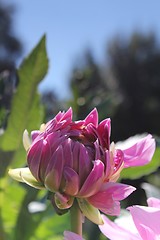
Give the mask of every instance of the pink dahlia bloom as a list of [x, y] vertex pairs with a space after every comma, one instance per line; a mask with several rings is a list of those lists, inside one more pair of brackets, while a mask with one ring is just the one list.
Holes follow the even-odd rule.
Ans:
[[[120, 202], [135, 190], [135, 188], [124, 184], [116, 183], [122, 169], [131, 166], [138, 166], [146, 164], [151, 160], [155, 149], [155, 142], [151, 135], [140, 140], [131, 147], [125, 150], [115, 149], [114, 144], [110, 144], [110, 136], [111, 130], [110, 121], [109, 117], [98, 124], [98, 114], [96, 108], [82, 121], [72, 121], [72, 110], [71, 108], [66, 112], [60, 112], [50, 121], [46, 125], [42, 125], [40, 130], [31, 132], [31, 140], [25, 130], [23, 140], [27, 153], [28, 169], [10, 170], [10, 175], [20, 181], [24, 181], [32, 186], [39, 188], [45, 188], [53, 193], [52, 200], [53, 204], [60, 209], [66, 209], [71, 207], [75, 198], [77, 198], [80, 208], [84, 215], [97, 224], [104, 223], [100, 220], [100, 215], [97, 208], [107, 214], [114, 215], [118, 215], [120, 211]], [[94, 218], [95, 215], [99, 217]]]
[[[149, 198], [147, 202], [148, 202], [148, 207], [140, 206], [133, 206], [128, 208], [131, 214], [132, 219], [130, 220], [133, 222], [128, 222], [128, 218], [126, 222], [123, 222], [123, 225], [117, 222], [117, 224], [108, 219], [105, 215], [101, 216], [103, 217], [104, 224], [100, 226], [99, 227], [103, 234], [111, 240], [142, 240], [156, 240], [160, 239], [160, 226], [159, 222], [160, 216], [160, 200], [155, 198]], [[134, 229], [133, 227], [131, 228], [132, 225], [134, 225]]]

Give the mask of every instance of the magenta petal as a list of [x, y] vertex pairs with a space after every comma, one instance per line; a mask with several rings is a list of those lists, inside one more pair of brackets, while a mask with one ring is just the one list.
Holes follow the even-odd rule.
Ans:
[[95, 151], [95, 159], [97, 160], [101, 158], [101, 153], [100, 149], [101, 150], [97, 139], [94, 143]]
[[140, 140], [135, 144], [129, 148], [124, 150], [123, 149], [124, 157], [124, 166], [125, 168], [133, 166], [141, 166], [146, 164], [150, 162], [153, 156], [155, 149], [155, 141], [150, 134], [144, 138]]
[[79, 157], [80, 147], [80, 143], [78, 142], [73, 142], [72, 150], [73, 158], [73, 168], [78, 174], [79, 168]]
[[[150, 207], [135, 206], [127, 208], [129, 209], [133, 219], [135, 225], [138, 231], [142, 238], [143, 239], [147, 240], [152, 239], [156, 239], [156, 236], [160, 236], [160, 226], [159, 222], [160, 216], [160, 209], [158, 209], [151, 207]], [[153, 234], [154, 232], [154, 238], [150, 238], [148, 237], [153, 235]]]
[[105, 178], [108, 179], [109, 179], [109, 178], [112, 174], [114, 170], [114, 164], [113, 159], [114, 158], [110, 157], [110, 152], [107, 150], [106, 150], [104, 155], [104, 159], [106, 168], [105, 173]]
[[66, 194], [73, 196], [77, 194], [79, 190], [79, 177], [77, 173], [72, 169], [68, 167], [65, 167], [63, 172], [65, 180], [65, 186], [63, 190]]
[[63, 148], [63, 152], [65, 157], [65, 166], [67, 166], [73, 168], [73, 155], [71, 145], [72, 145], [72, 141], [70, 138], [68, 139], [64, 142]]
[[68, 124], [69, 123], [72, 121], [72, 110], [71, 106], [65, 114], [64, 112], [64, 114], [60, 120], [61, 121], [66, 120]]
[[41, 180], [44, 181], [44, 179], [46, 171], [47, 168], [51, 157], [51, 153], [50, 144], [45, 140], [43, 140], [43, 146], [40, 165], [39, 175]]
[[92, 163], [86, 147], [82, 144], [80, 144], [79, 160], [79, 173], [78, 173], [80, 177], [80, 183], [82, 187], [82, 183], [83, 184], [85, 180], [88, 176], [92, 168], [93, 163], [92, 165]]
[[59, 122], [62, 117], [63, 117], [64, 113], [64, 110], [62, 113], [60, 110], [53, 120], [56, 120], [56, 122]]
[[42, 151], [44, 146], [44, 141], [45, 140], [41, 139], [39, 140], [33, 144], [31, 148], [29, 150], [27, 157], [28, 165], [31, 172], [35, 178], [39, 181], [40, 181], [39, 170], [41, 162]]
[[111, 240], [140, 240], [140, 237], [135, 234], [131, 233], [131, 232], [126, 230], [126, 229], [119, 226], [115, 223], [110, 220], [104, 215], [102, 215], [102, 218], [104, 223], [103, 225], [99, 225], [99, 227], [101, 231], [105, 236]]
[[90, 196], [96, 193], [99, 189], [102, 184], [104, 176], [104, 165], [100, 160], [96, 160], [95, 162], [94, 160], [94, 165], [92, 170], [84, 183], [81, 189], [80, 190], [78, 195], [85, 198]]
[[89, 203], [90, 203], [95, 207], [99, 209], [103, 212], [110, 215], [115, 215], [115, 216], [120, 214], [120, 203], [119, 201], [124, 199], [130, 195], [135, 189], [134, 187], [125, 184], [110, 182], [108, 182], [103, 184], [99, 192], [92, 196], [88, 198]]
[[45, 184], [46, 188], [53, 192], [54, 192], [58, 191], [59, 187], [60, 187], [62, 175], [64, 163], [64, 159], [62, 146], [59, 146], [51, 158], [50, 163], [49, 163], [46, 171]]
[[101, 122], [100, 123], [98, 126], [97, 130], [98, 132], [98, 137], [102, 146], [107, 149], [109, 150], [110, 144], [110, 131], [111, 133], [110, 119], [108, 119], [110, 118], [106, 119]]
[[91, 123], [96, 127], [98, 126], [98, 113], [96, 108], [94, 108], [85, 119], [85, 125], [87, 125]]
[[56, 150], [59, 146], [64, 141], [66, 137], [65, 136], [61, 136], [59, 131], [55, 132], [53, 132], [47, 135], [46, 139], [50, 146], [52, 154], [54, 151], [56, 151]]
[[31, 138], [33, 142], [40, 133], [40, 131], [39, 130], [35, 130], [31, 132]]
[[61, 118], [59, 121], [60, 122], [57, 122], [55, 129], [56, 130], [58, 130], [60, 127], [61, 129], [67, 127], [72, 121], [72, 108], [69, 108], [67, 112], [63, 113], [62, 117]]
[[75, 233], [68, 231], [64, 231], [64, 240], [84, 240], [84, 238], [83, 238], [79, 235]]

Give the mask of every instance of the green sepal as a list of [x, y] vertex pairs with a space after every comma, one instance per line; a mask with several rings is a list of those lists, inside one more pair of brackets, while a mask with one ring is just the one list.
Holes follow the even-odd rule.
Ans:
[[24, 168], [20, 168], [14, 169], [10, 169], [8, 173], [13, 179], [19, 181], [19, 182], [23, 182], [27, 184], [32, 187], [36, 188], [37, 189], [45, 189], [44, 185], [40, 182], [37, 181], [32, 174], [28, 167]]
[[90, 204], [89, 203], [87, 200], [80, 198], [82, 199], [78, 198], [77, 199], [78, 203], [81, 210], [84, 215], [85, 216], [91, 221], [96, 224], [99, 225], [103, 225], [104, 223], [100, 213], [98, 209], [94, 207]]

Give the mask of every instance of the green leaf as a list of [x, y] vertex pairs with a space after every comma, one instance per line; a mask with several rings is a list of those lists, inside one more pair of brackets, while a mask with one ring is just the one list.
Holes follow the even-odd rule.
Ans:
[[18, 182], [14, 181], [13, 182], [11, 178], [4, 177], [6, 178], [1, 178], [0, 183], [1, 188], [0, 195], [0, 204], [1, 220], [3, 224], [5, 230], [8, 237], [3, 239], [13, 239], [9, 236], [11, 236], [14, 228], [15, 228], [15, 224], [19, 211], [19, 209], [21, 205], [21, 200], [22, 202], [24, 195], [25, 197], [25, 191], [20, 185]]
[[47, 72], [48, 68], [48, 61], [45, 44], [45, 35], [33, 50], [29, 56], [24, 60], [18, 71], [19, 80], [19, 84], [16, 92], [13, 98], [10, 117], [9, 116], [8, 124], [7, 128], [3, 136], [1, 137], [0, 146], [3, 150], [14, 150], [18, 149], [18, 148], [21, 143], [22, 136], [24, 129], [28, 128], [29, 131], [35, 129], [33, 128], [38, 128], [41, 123], [42, 117], [42, 109], [40, 109], [39, 96], [37, 92], [37, 84], [43, 79]]
[[46, 212], [44, 212], [45, 215], [34, 233], [35, 234], [32, 234], [31, 240], [45, 240], [43, 239], [52, 240], [59, 240], [63, 239], [63, 234], [64, 230], [70, 230], [70, 223], [69, 218], [70, 220], [70, 216], [68, 213], [62, 216], [60, 216], [54, 213], [52, 206], [50, 204], [50, 206]]
[[79, 207], [83, 213], [89, 220], [98, 225], [102, 225], [103, 224], [103, 220], [100, 213], [98, 209], [94, 207], [90, 204], [84, 199], [77, 199], [79, 206]]
[[160, 147], [158, 148], [157, 148], [152, 159], [150, 163], [144, 166], [134, 167], [127, 168], [122, 170], [120, 177], [122, 179], [137, 179], [141, 177], [152, 173], [155, 172], [160, 165]]

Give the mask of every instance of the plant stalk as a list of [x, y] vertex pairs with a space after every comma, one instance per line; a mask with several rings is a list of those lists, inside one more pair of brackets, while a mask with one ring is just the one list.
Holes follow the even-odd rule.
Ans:
[[70, 214], [71, 226], [71, 231], [81, 236], [82, 236], [82, 214], [78, 204], [77, 200], [75, 199], [73, 204], [70, 210]]

